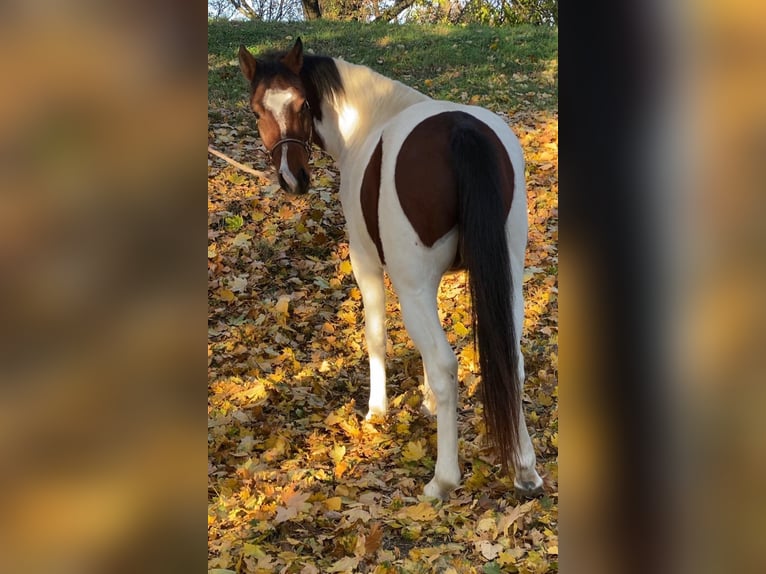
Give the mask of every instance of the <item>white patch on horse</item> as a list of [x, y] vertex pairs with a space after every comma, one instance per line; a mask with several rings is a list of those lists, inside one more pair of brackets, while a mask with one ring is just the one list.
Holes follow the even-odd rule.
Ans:
[[[265, 92], [263, 100], [263, 105], [274, 117], [280, 129], [280, 138], [285, 138], [287, 130], [286, 109], [295, 96], [291, 90], [278, 90], [270, 89]], [[298, 183], [291, 171], [288, 162], [288, 144], [282, 144], [281, 149], [281, 159], [279, 169], [279, 173], [283, 178], [289, 187], [294, 190], [298, 187]]]
[[295, 98], [294, 93], [290, 90], [281, 90], [267, 89], [264, 95], [263, 102], [264, 107], [273, 115], [279, 126], [280, 130], [280, 137], [285, 137], [287, 128], [286, 123], [286, 106]]
[[290, 170], [288, 163], [287, 156], [288, 148], [288, 144], [282, 144], [281, 149], [281, 160], [279, 168], [279, 174], [283, 177], [285, 181], [291, 189], [295, 189], [298, 187], [298, 183], [296, 179]]
[[339, 115], [338, 122], [339, 128], [344, 141], [348, 142], [356, 129], [359, 118], [359, 114], [356, 108], [348, 105], [344, 105], [341, 110]]

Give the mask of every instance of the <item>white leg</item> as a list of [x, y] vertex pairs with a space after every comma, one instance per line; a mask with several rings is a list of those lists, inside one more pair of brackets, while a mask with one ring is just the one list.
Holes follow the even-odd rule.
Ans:
[[385, 325], [385, 288], [383, 278], [383, 269], [375, 262], [370, 262], [363, 256], [356, 255], [352, 247], [350, 254], [353, 272], [362, 296], [365, 318], [365, 337], [369, 357], [370, 373], [370, 393], [368, 413], [366, 417], [368, 420], [376, 415], [384, 416], [387, 411], [386, 376], [385, 369], [386, 334]]
[[424, 493], [428, 496], [446, 499], [449, 495], [460, 483], [460, 472], [458, 464], [457, 427], [457, 360], [447, 340], [438, 317], [436, 291], [436, 287], [414, 290], [398, 290], [404, 322], [410, 336], [422, 355], [427, 378], [427, 382], [436, 400], [437, 428], [437, 458], [434, 478], [425, 486]]
[[[543, 482], [536, 469], [536, 457], [533, 445], [527, 427], [522, 403], [520, 409], [518, 430], [519, 444], [519, 459], [515, 465], [514, 487], [518, 495], [528, 497], [536, 496], [543, 493]], [[518, 285], [515, 290], [514, 309], [514, 325], [516, 336], [516, 345], [518, 361], [519, 396], [523, 396], [523, 390], [525, 378], [524, 359], [521, 350], [520, 340], [523, 327], [523, 314], [524, 310], [522, 289]], [[521, 273], [516, 276], [521, 278]]]

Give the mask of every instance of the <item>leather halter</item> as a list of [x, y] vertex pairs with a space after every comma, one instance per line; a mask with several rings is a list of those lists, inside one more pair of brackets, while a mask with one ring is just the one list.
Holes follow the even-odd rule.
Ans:
[[296, 138], [283, 138], [276, 142], [269, 151], [270, 156], [273, 160], [274, 153], [279, 146], [283, 144], [288, 144], [292, 143], [301, 145], [307, 153], [308, 159], [310, 160], [312, 152], [311, 144], [310, 142], [311, 136], [309, 136], [309, 139], [304, 141]]
[[269, 154], [273, 162], [274, 153], [279, 146], [283, 144], [289, 144], [291, 143], [301, 145], [307, 153], [307, 161], [311, 160], [312, 150], [312, 146], [311, 142], [313, 138], [313, 114], [311, 114], [311, 110], [307, 100], [305, 105], [310, 115], [310, 126], [308, 138], [304, 140], [288, 137], [283, 138], [279, 140], [273, 145], [269, 151]]

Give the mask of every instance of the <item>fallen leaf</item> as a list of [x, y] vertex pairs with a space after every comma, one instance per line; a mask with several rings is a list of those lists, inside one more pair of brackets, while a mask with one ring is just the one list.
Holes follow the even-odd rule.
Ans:
[[345, 260], [341, 262], [339, 266], [339, 270], [342, 274], [346, 275], [350, 275], [352, 272], [352, 266], [350, 261], [349, 260]]
[[354, 556], [347, 556], [335, 562], [328, 572], [332, 573], [339, 572], [350, 572], [354, 570], [358, 565], [361, 560], [361, 558]]
[[516, 506], [507, 514], [500, 517], [497, 524], [497, 529], [499, 532], [503, 532], [504, 536], [508, 536], [508, 530], [513, 523], [515, 521], [529, 512], [536, 501], [531, 499], [530, 501]]
[[402, 450], [402, 458], [408, 462], [414, 462], [422, 460], [426, 454], [425, 440], [419, 439], [421, 440], [408, 442]]
[[419, 504], [412, 506], [405, 507], [398, 512], [397, 518], [403, 519], [401, 518], [419, 521], [429, 521], [435, 519], [437, 515], [437, 512], [429, 502], [420, 502]]
[[383, 530], [380, 522], [376, 522], [371, 525], [370, 530], [366, 537], [365, 546], [365, 552], [367, 556], [371, 556], [375, 554], [380, 547], [382, 542]]
[[454, 332], [460, 337], [465, 337], [469, 332], [469, 331], [463, 323], [458, 321], [458, 322], [454, 323], [453, 328]]
[[243, 292], [247, 287], [247, 278], [244, 276], [237, 276], [231, 279], [229, 283], [229, 287], [232, 292]]
[[280, 318], [286, 318], [288, 314], [289, 304], [291, 300], [291, 295], [281, 295], [278, 299], [274, 307], [275, 314]]
[[500, 553], [503, 549], [502, 545], [498, 543], [494, 544], [489, 541], [485, 541], [478, 542], [478, 548], [482, 555], [486, 560], [494, 560]]
[[309, 510], [312, 506], [305, 501], [311, 496], [311, 492], [302, 492], [287, 490], [283, 495], [284, 507], [278, 507], [274, 523], [277, 524], [290, 520], [298, 515], [299, 512]]
[[[232, 241], [232, 245], [239, 248], [243, 248], [249, 246], [252, 237], [250, 234], [243, 232], [239, 232]], [[210, 252], [208, 252], [208, 256], [210, 257]]]
[[341, 462], [346, 453], [346, 447], [337, 443], [330, 451], [330, 456], [333, 461], [337, 464]]

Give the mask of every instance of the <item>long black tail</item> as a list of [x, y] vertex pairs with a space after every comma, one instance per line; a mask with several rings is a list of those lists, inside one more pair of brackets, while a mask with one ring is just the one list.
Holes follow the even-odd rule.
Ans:
[[456, 122], [452, 130], [450, 143], [454, 168], [458, 183], [460, 244], [461, 256], [468, 270], [469, 286], [473, 305], [474, 345], [478, 344], [485, 422], [490, 440], [495, 447], [506, 472], [518, 453], [518, 419], [520, 415], [520, 388], [517, 369], [518, 361], [513, 315], [511, 264], [505, 227], [505, 212], [501, 189], [502, 181], [498, 163], [498, 151], [496, 143], [480, 131], [477, 120], [468, 116]]

